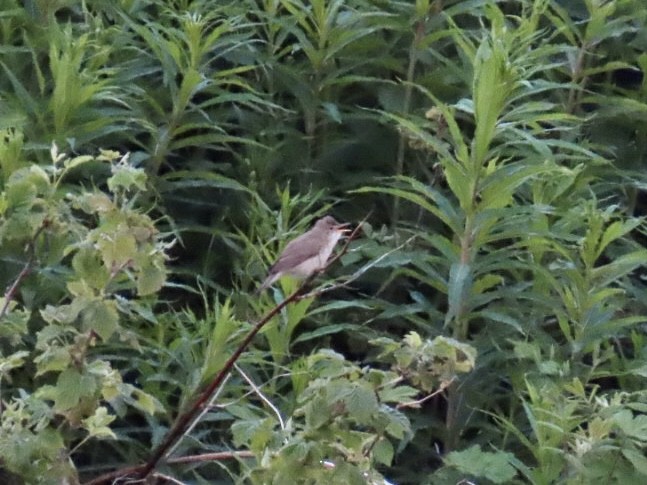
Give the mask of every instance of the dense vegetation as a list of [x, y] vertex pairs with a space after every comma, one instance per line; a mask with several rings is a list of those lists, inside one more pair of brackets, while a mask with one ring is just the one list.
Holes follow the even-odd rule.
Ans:
[[[6, 290], [0, 301], [0, 483], [106, 483], [147, 473], [158, 483], [297, 483], [382, 484], [530, 483], [535, 484], [644, 483], [647, 479], [647, 378], [645, 206], [647, 140], [647, 12], [643, 0], [118, 0], [0, 0], [0, 282]], [[343, 247], [341, 257], [305, 287], [287, 278], [259, 297], [253, 293], [283, 245], [326, 212], [354, 224], [356, 237]]]

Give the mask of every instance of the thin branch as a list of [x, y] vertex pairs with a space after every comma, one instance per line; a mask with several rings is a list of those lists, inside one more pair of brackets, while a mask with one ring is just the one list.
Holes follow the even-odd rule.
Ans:
[[233, 451], [229, 452], [216, 452], [173, 458], [169, 459], [167, 463], [170, 464], [177, 464], [196, 463], [214, 461], [218, 461], [227, 459], [248, 458], [252, 458], [255, 456], [253, 452], [249, 451]]
[[271, 401], [266, 397], [251, 379], [237, 364], [234, 364], [234, 368], [238, 371], [243, 378], [260, 398], [264, 402], [269, 406], [276, 415], [280, 424], [281, 430], [285, 430], [285, 425], [279, 410], [275, 407]]
[[396, 409], [409, 408], [419, 408], [421, 404], [430, 399], [441, 393], [451, 385], [457, 378], [453, 377], [448, 381], [442, 382], [439, 389], [419, 400], [402, 403], [399, 403], [396, 407]]
[[[233, 459], [248, 458], [253, 458], [254, 454], [250, 451], [239, 451], [216, 452], [172, 458], [166, 462], [171, 465], [198, 463]], [[143, 469], [146, 464], [144, 464], [123, 468], [103, 475], [86, 483], [85, 485], [98, 485], [104, 483], [118, 483], [137, 476]], [[134, 479], [129, 483], [135, 483]]]
[[49, 225], [49, 221], [45, 219], [32, 237], [27, 246], [28, 258], [22, 269], [12, 284], [7, 290], [4, 295], [4, 303], [2, 308], [0, 311], [0, 321], [4, 318], [8, 311], [10, 303], [14, 298], [20, 286], [24, 280], [32, 271], [35, 259], [35, 244], [36, 240], [44, 229]]
[[176, 479], [170, 476], [157, 472], [152, 476], [156, 479], [160, 479], [164, 480], [169, 483], [171, 483], [177, 485], [187, 485], [187, 484]]

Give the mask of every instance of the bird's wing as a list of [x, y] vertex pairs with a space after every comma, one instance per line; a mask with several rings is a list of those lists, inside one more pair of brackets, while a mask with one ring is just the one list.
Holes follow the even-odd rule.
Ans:
[[319, 252], [319, 248], [317, 244], [301, 244], [311, 237], [311, 235], [306, 233], [289, 242], [284, 249], [276, 263], [270, 268], [270, 273], [275, 273], [295, 266], [303, 261], [316, 256]]

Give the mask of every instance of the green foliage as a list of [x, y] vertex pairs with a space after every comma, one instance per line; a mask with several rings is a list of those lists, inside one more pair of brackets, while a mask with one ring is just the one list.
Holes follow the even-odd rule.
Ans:
[[402, 383], [405, 376], [402, 369], [395, 366], [390, 372], [368, 367], [361, 368], [345, 360], [342, 355], [329, 351], [319, 351], [293, 364], [293, 379], [301, 383], [295, 386], [297, 392], [292, 413], [288, 419], [255, 416], [237, 420], [232, 427], [234, 443], [248, 447], [264, 457], [256, 467], [247, 472], [253, 483], [280, 482], [306, 483], [336, 480], [346, 483], [359, 483], [369, 476], [376, 480], [379, 475], [375, 467], [379, 465], [391, 465], [395, 451], [393, 441], [407, 442], [412, 432], [409, 420], [395, 405], [405, 403], [415, 397], [419, 390]]
[[645, 473], [645, 283], [644, 167], [647, 143], [646, 13], [642, 0], [418, 0], [411, 2], [316, 0], [56, 2], [4, 0], [0, 14], [0, 277], [5, 293], [0, 299], [1, 469], [30, 483], [68, 481], [146, 459], [174, 421], [221, 369], [257, 319], [297, 288], [287, 277], [261, 296], [251, 294], [282, 247], [325, 212], [347, 221], [368, 220], [341, 260], [313, 282], [338, 281], [335, 290], [288, 305], [260, 331], [192, 430], [177, 444], [176, 456], [216, 451], [251, 452], [237, 461], [166, 465], [173, 479], [198, 482], [307, 483], [546, 483], [643, 482]]
[[[142, 171], [129, 165], [127, 156], [105, 151], [96, 157], [88, 156], [68, 157], [53, 145], [51, 151], [52, 163], [47, 166], [32, 165], [16, 169], [5, 181], [1, 195], [0, 230], [5, 274], [19, 274], [8, 269], [23, 263], [23, 269], [1, 301], [3, 329], [2, 355], [3, 409], [0, 422], [3, 432], [0, 447], [4, 467], [33, 483], [46, 482], [48, 476], [75, 480], [76, 471], [71, 457], [88, 440], [117, 438], [111, 427], [121, 402], [150, 415], [161, 410], [156, 398], [125, 382], [109, 357], [96, 354], [118, 335], [123, 339], [133, 337], [124, 322], [144, 296], [160, 291], [166, 280], [166, 248], [151, 219], [134, 205], [137, 194], [145, 188], [146, 178]], [[72, 186], [67, 182], [74, 171], [88, 164], [109, 165], [112, 174], [106, 181], [107, 191]], [[18, 290], [23, 296], [24, 306], [12, 301]]]

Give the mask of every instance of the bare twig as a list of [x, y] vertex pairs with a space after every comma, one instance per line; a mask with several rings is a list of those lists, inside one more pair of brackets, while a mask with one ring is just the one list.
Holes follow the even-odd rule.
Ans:
[[159, 479], [164, 480], [168, 483], [171, 483], [177, 485], [187, 485], [187, 484], [178, 480], [173, 477], [158, 472], [153, 475], [155, 479]]
[[399, 403], [396, 407], [396, 409], [409, 408], [417, 408], [426, 401], [430, 399], [443, 392], [447, 388], [454, 382], [456, 378], [452, 377], [449, 381], [442, 382], [440, 386], [437, 390], [421, 399], [414, 401], [407, 402], [403, 403]]
[[[239, 451], [216, 452], [172, 458], [166, 462], [171, 465], [197, 463], [226, 460], [230, 459], [253, 458], [254, 454], [250, 451]], [[105, 483], [125, 483], [128, 478], [136, 477], [143, 469], [145, 464], [123, 468], [103, 475], [86, 483], [85, 485], [97, 485]], [[128, 483], [135, 483], [134, 479]]]
[[20, 286], [24, 280], [32, 271], [35, 259], [35, 242], [44, 229], [49, 225], [49, 221], [45, 219], [32, 237], [27, 246], [28, 258], [22, 269], [14, 281], [4, 294], [4, 303], [0, 312], [0, 321], [4, 318], [9, 309], [10, 302], [14, 299], [17, 292]]
[[214, 461], [218, 461], [227, 459], [248, 458], [254, 458], [254, 453], [250, 451], [232, 451], [230, 452], [216, 452], [173, 458], [168, 460], [168, 464], [177, 464], [196, 463]]
[[266, 403], [269, 408], [274, 412], [277, 417], [280, 424], [281, 430], [285, 430], [285, 425], [279, 410], [273, 404], [261, 391], [246, 373], [236, 364], [234, 364], [234, 367], [259, 397], [262, 401]]

